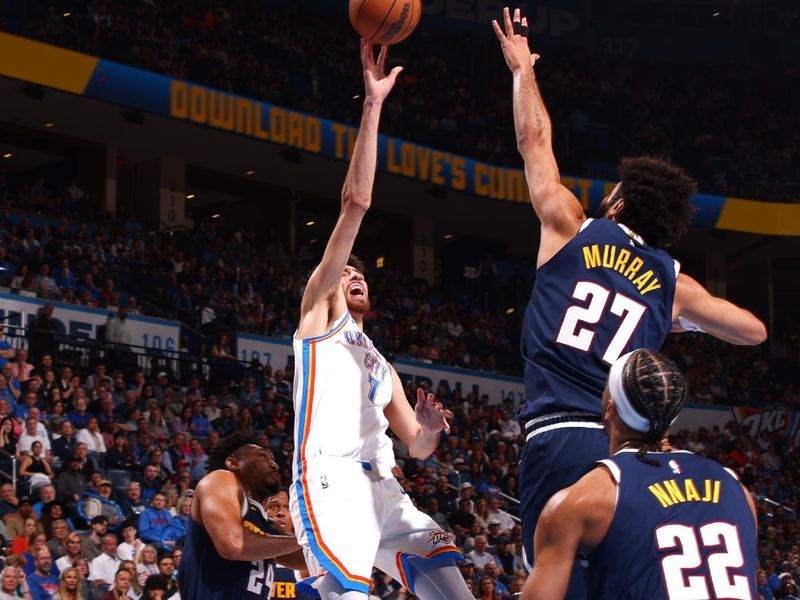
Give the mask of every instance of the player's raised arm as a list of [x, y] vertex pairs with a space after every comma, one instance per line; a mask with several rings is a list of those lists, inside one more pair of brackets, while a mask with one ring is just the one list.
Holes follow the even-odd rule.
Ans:
[[699, 330], [730, 343], [740, 345], [758, 345], [767, 339], [766, 326], [752, 313], [721, 298], [713, 296], [691, 277], [680, 274], [677, 281], [673, 310], [673, 331], [686, 331]]
[[522, 18], [519, 8], [514, 11], [513, 21], [509, 8], [503, 10], [503, 27], [495, 20], [492, 25], [500, 43], [505, 60], [513, 76], [513, 108], [517, 147], [524, 160], [526, 178], [533, 207], [541, 223], [541, 238], [537, 262], [537, 268], [545, 263], [570, 239], [576, 234], [585, 217], [581, 204], [571, 191], [562, 185], [558, 167], [552, 150], [552, 131], [551, 122], [539, 90], [533, 66], [540, 55], [530, 53], [528, 42], [528, 29], [527, 18]]
[[329, 307], [329, 298], [333, 286], [338, 284], [352, 249], [363, 218], [370, 205], [377, 161], [377, 144], [380, 114], [383, 102], [391, 90], [402, 67], [396, 67], [386, 74], [387, 46], [383, 46], [376, 61], [374, 54], [374, 45], [361, 39], [361, 54], [365, 86], [365, 99], [359, 131], [341, 195], [341, 207], [339, 217], [327, 245], [321, 262], [309, 279], [301, 304], [301, 319], [297, 334], [303, 338], [320, 335], [327, 330], [329, 310], [333, 310], [335, 319], [346, 308], [343, 294], [337, 293], [334, 302], [337, 306]]
[[247, 561], [267, 559], [296, 552], [299, 548], [295, 537], [290, 535], [261, 535], [244, 528], [242, 523], [241, 504], [242, 492], [236, 482], [233, 474], [227, 471], [220, 470], [208, 474], [197, 486], [195, 500], [198, 504], [201, 521], [209, 535], [219, 555], [225, 559], [235, 561]]
[[413, 458], [426, 459], [437, 449], [442, 430], [449, 434], [450, 429], [447, 419], [453, 417], [452, 412], [443, 408], [430, 393], [426, 394], [422, 387], [417, 390], [417, 403], [413, 409], [407, 400], [401, 380], [392, 366], [391, 371], [393, 388], [391, 401], [383, 411], [392, 430], [409, 449], [409, 453]]

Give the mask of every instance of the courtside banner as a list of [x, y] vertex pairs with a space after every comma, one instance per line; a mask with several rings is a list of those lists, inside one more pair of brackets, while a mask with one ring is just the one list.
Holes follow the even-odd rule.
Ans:
[[[98, 327], [105, 325], [112, 312], [106, 310], [56, 302], [10, 294], [0, 293], [0, 320], [10, 329], [23, 326], [27, 328], [35, 317], [39, 308], [48, 303], [54, 306], [53, 317], [56, 323], [57, 332], [72, 336], [90, 339], [101, 339], [98, 335]], [[177, 350], [179, 346], [179, 324], [158, 318], [138, 316], [128, 316], [128, 326], [131, 336], [131, 345], [153, 349]]]
[[[524, 397], [524, 386], [521, 378], [490, 374], [482, 372], [423, 363], [399, 358], [392, 363], [404, 385], [413, 381], [429, 386], [431, 390], [436, 391], [442, 387], [448, 394], [458, 388], [465, 399], [471, 392], [478, 400], [483, 394], [487, 395], [491, 404], [498, 404], [505, 400], [512, 400], [518, 408]], [[289, 339], [275, 338], [237, 332], [237, 358], [248, 363], [255, 359], [263, 365], [270, 364], [274, 370], [283, 369], [293, 361], [293, 348]]]
[[678, 418], [671, 428], [671, 432], [676, 433], [682, 429], [695, 430], [701, 427], [711, 430], [717, 426], [721, 432], [731, 422], [736, 423], [741, 430], [746, 430], [754, 439], [763, 433], [770, 434], [780, 432], [793, 440], [796, 444], [800, 443], [800, 413], [785, 409], [717, 406], [711, 406], [695, 404], [690, 404], [683, 409]]
[[[339, 160], [349, 160], [358, 130], [352, 126], [106, 60], [55, 47], [5, 33], [0, 33], [0, 75], [28, 81], [115, 104], [145, 111]], [[379, 138], [378, 169], [412, 179], [501, 201], [528, 203], [529, 198], [523, 170], [490, 164], [382, 134]], [[762, 202], [699, 194], [693, 199], [696, 209], [693, 223], [697, 227], [726, 229], [763, 234], [800, 236], [800, 204]], [[593, 212], [616, 183], [564, 175], [561, 182], [576, 194], [586, 211]]]

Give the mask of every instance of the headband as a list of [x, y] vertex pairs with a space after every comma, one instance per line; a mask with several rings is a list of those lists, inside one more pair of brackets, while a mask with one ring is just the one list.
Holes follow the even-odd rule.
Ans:
[[633, 407], [625, 391], [623, 380], [623, 374], [628, 360], [635, 351], [623, 355], [613, 363], [610, 369], [608, 381], [608, 385], [610, 396], [614, 401], [618, 414], [624, 423], [634, 430], [643, 433], [649, 432], [651, 425], [650, 420], [640, 415]]

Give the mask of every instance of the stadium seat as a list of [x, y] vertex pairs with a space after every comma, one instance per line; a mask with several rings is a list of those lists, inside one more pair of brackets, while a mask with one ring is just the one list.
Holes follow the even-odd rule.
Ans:
[[129, 470], [113, 469], [107, 469], [107, 477], [112, 484], [114, 491], [118, 497], [125, 497], [128, 485], [132, 479], [132, 474]]

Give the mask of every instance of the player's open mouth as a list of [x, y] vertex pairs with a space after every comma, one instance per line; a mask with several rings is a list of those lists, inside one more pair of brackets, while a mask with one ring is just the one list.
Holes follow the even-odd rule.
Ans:
[[351, 295], [356, 296], [364, 296], [365, 292], [363, 287], [360, 283], [356, 283], [351, 285], [348, 291]]

